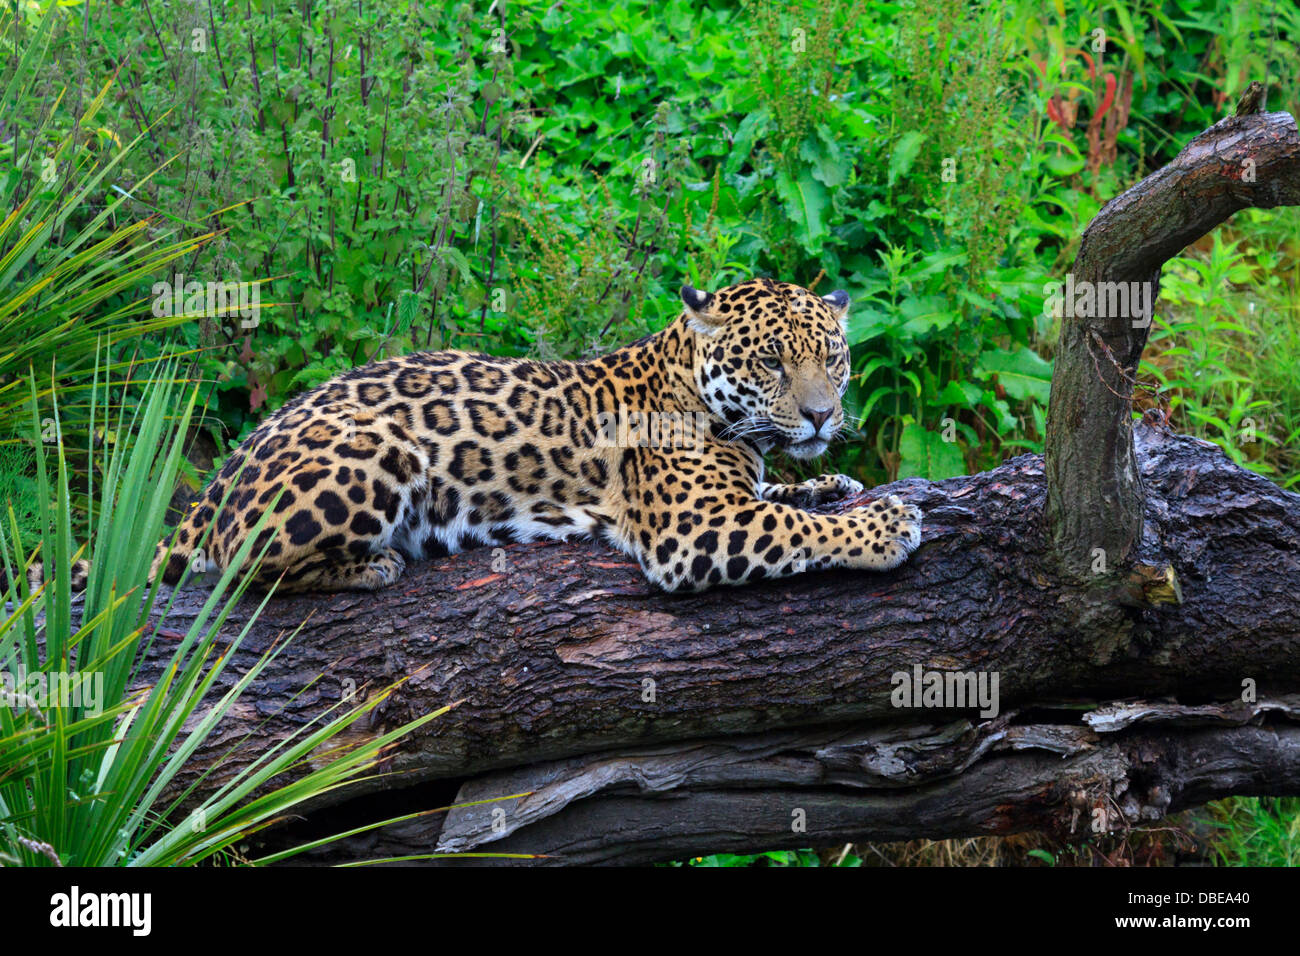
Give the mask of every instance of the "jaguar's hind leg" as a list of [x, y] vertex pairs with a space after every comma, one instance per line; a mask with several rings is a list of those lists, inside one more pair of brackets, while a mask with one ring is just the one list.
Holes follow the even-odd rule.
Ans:
[[395, 583], [405, 570], [405, 558], [396, 550], [389, 548], [358, 558], [344, 551], [332, 549], [307, 555], [287, 568], [260, 568], [256, 581], [257, 585], [265, 590], [279, 580], [278, 593], [313, 591], [379, 590]]

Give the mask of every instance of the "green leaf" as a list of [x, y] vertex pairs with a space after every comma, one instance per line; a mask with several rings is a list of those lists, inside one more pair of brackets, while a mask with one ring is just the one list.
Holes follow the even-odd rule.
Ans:
[[289, 383], [289, 387], [303, 385], [308, 389], [312, 388], [329, 380], [337, 374], [337, 370], [317, 365], [310, 365], [295, 372]]
[[866, 420], [877, 403], [895, 392], [891, 385], [883, 385], [876, 388], [858, 411], [855, 417], [858, 427]]
[[996, 376], [1010, 398], [1016, 400], [1031, 399], [1043, 404], [1047, 403], [1050, 392], [1052, 365], [1027, 347], [1022, 347], [1013, 352], [999, 349], [985, 352], [977, 362], [976, 373], [983, 377]]
[[472, 273], [470, 265], [465, 255], [458, 249], [452, 246], [446, 246], [442, 251], [446, 259], [450, 261], [457, 270], [462, 281], [466, 282], [470, 282], [472, 278]]
[[738, 127], [729, 151], [723, 173], [729, 175], [737, 173], [749, 157], [758, 138], [767, 130], [768, 113], [764, 108], [750, 113], [742, 120]]
[[886, 312], [870, 307], [861, 307], [850, 312], [848, 322], [847, 339], [851, 347], [887, 332], [895, 323], [894, 318]]
[[1081, 171], [1086, 164], [1085, 160], [1077, 154], [1052, 154], [1046, 161], [1046, 166], [1054, 175], [1064, 178], [1074, 175]]
[[904, 426], [899, 447], [901, 457], [898, 478], [920, 477], [930, 480], [938, 480], [965, 474], [965, 466], [962, 454], [956, 442], [946, 442], [940, 434], [929, 431], [919, 424], [910, 422]]
[[826, 186], [833, 188], [841, 186], [847, 179], [847, 164], [841, 154], [840, 147], [825, 126], [819, 126], [817, 136], [809, 136], [801, 143], [799, 152], [800, 158], [810, 163], [813, 175]]
[[418, 316], [420, 308], [420, 299], [418, 294], [409, 289], [404, 291], [399, 295], [397, 312], [398, 320], [398, 329], [409, 330]]
[[961, 384], [956, 381], [950, 380], [942, 391], [927, 401], [927, 405], [938, 407], [953, 405], [965, 406], [969, 404], [973, 405], [978, 399], [978, 389], [975, 389], [976, 395], [975, 401], [968, 401], [968, 397]]
[[787, 214], [795, 225], [796, 236], [807, 252], [814, 255], [820, 255], [823, 240], [828, 233], [827, 221], [830, 209], [830, 194], [824, 184], [814, 178], [810, 169], [804, 168], [799, 170], [797, 177], [793, 179], [783, 170], [778, 173], [776, 179], [777, 190], [783, 201]]
[[912, 167], [919, 153], [921, 146], [926, 138], [926, 134], [916, 131], [909, 131], [901, 136], [894, 148], [889, 162], [887, 183], [890, 187], [894, 186], [898, 179], [907, 174]]
[[914, 337], [930, 332], [947, 328], [960, 317], [952, 308], [950, 300], [943, 296], [933, 295], [926, 295], [906, 298], [900, 305], [900, 310], [906, 318], [903, 328]]

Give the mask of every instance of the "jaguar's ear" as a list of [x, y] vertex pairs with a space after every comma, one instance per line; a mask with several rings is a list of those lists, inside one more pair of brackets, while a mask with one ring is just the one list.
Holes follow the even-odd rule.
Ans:
[[725, 317], [716, 311], [716, 297], [711, 293], [695, 289], [689, 285], [684, 285], [681, 290], [680, 294], [688, 320], [688, 324], [693, 330], [708, 335], [715, 334], [725, 322]]
[[833, 314], [839, 321], [842, 327], [847, 333], [847, 318], [850, 302], [848, 294], [842, 290], [838, 290], [822, 297], [823, 301], [827, 303]]

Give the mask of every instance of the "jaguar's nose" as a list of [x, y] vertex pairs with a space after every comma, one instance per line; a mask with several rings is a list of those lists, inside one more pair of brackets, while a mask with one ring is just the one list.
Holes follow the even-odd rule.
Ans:
[[831, 416], [833, 412], [833, 407], [827, 407], [823, 408], [801, 408], [801, 414], [814, 426], [815, 434], [820, 432], [822, 426]]

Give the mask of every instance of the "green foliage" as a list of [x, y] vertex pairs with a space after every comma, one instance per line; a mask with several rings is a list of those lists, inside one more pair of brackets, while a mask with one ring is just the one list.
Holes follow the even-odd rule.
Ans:
[[[155, 318], [139, 294], [147, 279], [168, 263], [195, 253], [210, 234], [180, 239], [151, 219], [130, 217], [121, 185], [127, 163], [139, 153], [145, 130], [123, 145], [116, 135], [94, 126], [108, 110], [114, 79], [72, 92], [66, 85], [42, 90], [36, 79], [52, 39], [64, 25], [57, 4], [48, 3], [45, 11], [33, 10], [30, 18], [10, 7], [0, 9], [0, 47], [11, 52], [0, 71], [0, 88], [9, 141], [0, 165], [0, 203], [8, 212], [0, 222], [0, 445], [15, 443], [25, 417], [27, 374], [35, 368], [44, 382], [52, 372], [63, 406], [62, 427], [70, 440], [86, 434], [86, 391], [92, 387], [101, 347], [117, 355], [119, 344], [155, 335], [185, 320], [181, 317]], [[51, 95], [56, 104], [89, 96], [77, 113], [74, 129], [57, 130], [59, 107], [48, 102]], [[48, 413], [42, 415], [45, 440], [53, 440]], [[51, 390], [41, 392], [42, 408], [49, 410]], [[30, 477], [9, 472], [11, 482]]]
[[[134, 193], [144, 207], [168, 209], [227, 230], [186, 267], [202, 280], [242, 280], [269, 275], [265, 305], [253, 331], [210, 315], [185, 327], [185, 342], [205, 350], [207, 372], [216, 382], [219, 413], [236, 433], [264, 403], [274, 408], [292, 394], [374, 358], [421, 348], [461, 347], [487, 335], [509, 348], [524, 340], [487, 309], [488, 291], [501, 275], [496, 249], [502, 211], [509, 208], [509, 187], [496, 175], [509, 120], [525, 101], [517, 96], [507, 44], [494, 42], [485, 22], [473, 20], [468, 4], [447, 13], [425, 4], [367, 5], [331, 0], [310, 5], [228, 3], [214, 21], [206, 4], [182, 2], [156, 24], [139, 4], [100, 8], [93, 53], [132, 63], [134, 86], [118, 123], [129, 126], [133, 110], [161, 117], [149, 139], [155, 154], [177, 153], [184, 159]], [[82, 56], [78, 35], [61, 52], [65, 63]]]
[[1293, 372], [1300, 360], [1300, 292], [1261, 264], [1281, 261], [1283, 255], [1270, 249], [1267, 239], [1259, 240], [1251, 256], [1244, 249], [1246, 240], [1226, 240], [1221, 231], [1210, 236], [1208, 253], [1203, 257], [1181, 257], [1168, 264], [1161, 282], [1161, 309], [1155, 317], [1151, 338], [1156, 351], [1141, 367], [1153, 379], [1177, 429], [1214, 441], [1238, 464], [1274, 478], [1287, 488], [1300, 482], [1300, 456], [1295, 449], [1300, 433], [1300, 381]]
[[[817, 851], [809, 849], [786, 851], [771, 851], [758, 854], [741, 855], [733, 854], [717, 854], [696, 858], [686, 861], [685, 865], [693, 867], [715, 868], [756, 867], [818, 867], [823, 865]], [[838, 866], [861, 866], [861, 859], [848, 853], [844, 860], [832, 864]], [[674, 863], [668, 866], [680, 866], [684, 864]]]
[[[297, 731], [286, 744], [256, 758], [187, 815], [176, 813], [180, 798], [168, 802], [163, 792], [283, 645], [268, 650], [218, 700], [212, 688], [256, 618], [255, 612], [229, 646], [218, 651], [217, 636], [234, 602], [244, 593], [252, 574], [239, 579], [235, 569], [251, 555], [251, 535], [161, 670], [167, 677], [139, 690], [135, 678], [159, 631], [147, 625], [154, 610], [165, 622], [169, 607], [156, 607], [157, 587], [145, 584], [195, 402], [193, 392], [175, 419], [174, 368], [161, 365], [134, 414], [118, 413], [113, 444], [94, 501], [92, 547], [75, 547], [64, 443], [54, 445], [55, 474], [47, 472], [44, 453], [36, 456], [42, 531], [31, 553], [11, 510], [6, 534], [0, 527], [0, 549], [14, 611], [0, 622], [0, 672], [6, 680], [0, 715], [0, 855], [24, 864], [89, 866], [190, 864], [222, 852], [253, 830], [302, 803], [371, 771], [387, 744], [443, 712], [436, 711], [366, 743], [339, 748], [336, 738], [386, 698], [386, 691], [354, 707], [338, 706]], [[70, 563], [80, 553], [92, 558], [79, 625], [74, 623]], [[33, 553], [43, 557], [52, 571], [44, 585], [33, 593], [23, 572]], [[30, 385], [31, 442], [42, 448], [34, 383]], [[97, 390], [91, 390], [90, 421], [108, 421]], [[268, 787], [273, 779], [297, 770], [301, 775], [290, 783]], [[318, 749], [333, 741], [332, 758], [322, 763]]]
[[[1217, 0], [1064, 0], [1045, 10], [1027, 3], [908, 0], [886, 10], [858, 0], [771, 2], [549, 3], [533, 0], [498, 7], [399, 5], [224, 3], [219, 18], [191, 0], [154, 24], [140, 5], [102, 7], [86, 39], [72, 18], [50, 34], [51, 61], [32, 89], [50, 88], [52, 76], [82, 76], [87, 62], [126, 60], [129, 93], [100, 109], [101, 130], [120, 139], [155, 116], [141, 163], [170, 163], [150, 177], [130, 168], [128, 212], [164, 215], [187, 238], [224, 229], [185, 268], [203, 280], [274, 276], [254, 330], [209, 315], [184, 324], [182, 342], [203, 351], [202, 372], [216, 387], [208, 403], [235, 440], [291, 395], [369, 359], [422, 347], [464, 347], [497, 353], [568, 357], [605, 349], [658, 328], [676, 314], [679, 284], [715, 287], [758, 273], [851, 292], [851, 334], [856, 374], [848, 399], [857, 429], [832, 464], [871, 481], [935, 471], [918, 460], [917, 427], [950, 443], [941, 472], [977, 470], [1042, 442], [1053, 324], [1042, 313], [1043, 286], [1070, 262], [1081, 229], [1106, 199], [1226, 112], [1249, 78], [1270, 78], [1271, 107], [1295, 107], [1297, 13]], [[1289, 480], [1280, 431], [1258, 460]], [[1290, 268], [1296, 250], [1279, 246], [1259, 274]], [[49, 129], [71, 131], [76, 115], [57, 107]], [[1269, 295], [1294, 298], [1293, 274]], [[1259, 390], [1232, 413], [1248, 418]]]
[[32, 469], [32, 456], [26, 448], [18, 444], [0, 445], [0, 502], [12, 511], [16, 523], [25, 540], [34, 538], [39, 528], [38, 518], [39, 508], [39, 488], [35, 479], [30, 473]]
[[898, 478], [920, 477], [930, 480], [937, 480], [965, 473], [961, 455], [954, 442], [945, 440], [941, 434], [926, 430], [923, 426], [912, 421], [909, 416], [904, 416], [900, 444], [901, 461]]
[[1300, 865], [1300, 797], [1240, 797], [1215, 802], [1209, 805], [1201, 821], [1217, 831], [1211, 844], [1216, 864], [1224, 866], [1281, 866], [1292, 867]]

